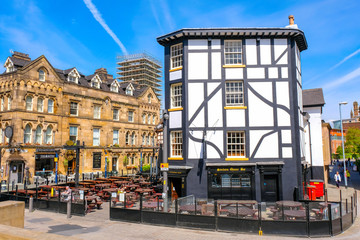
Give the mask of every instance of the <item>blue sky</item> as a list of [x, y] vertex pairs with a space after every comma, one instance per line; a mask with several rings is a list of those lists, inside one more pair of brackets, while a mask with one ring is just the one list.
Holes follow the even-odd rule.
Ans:
[[78, 70], [87, 75], [92, 74], [96, 68], [105, 67], [112, 74], [116, 75], [116, 56], [125, 53], [135, 53], [146, 51], [163, 62], [163, 48], [156, 41], [156, 37], [181, 28], [192, 27], [283, 27], [288, 25], [288, 15], [294, 14], [295, 22], [305, 33], [308, 43], [308, 49], [302, 53], [303, 89], [323, 87], [326, 103], [323, 113], [323, 119], [328, 120], [339, 118], [338, 101], [350, 102], [343, 109], [343, 117], [348, 117], [354, 100], [360, 101], [360, 27], [358, 20], [360, 9], [360, 1], [356, 0], [297, 1], [291, 0], [284, 1], [276, 0], [269, 1], [263, 0], [240, 1], [190, 0], [175, 1], [163, 0], [144, 0], [140, 1], [126, 0], [119, 1], [113, 0], [102, 1], [98, 0], [68, 0], [56, 1], [24, 0], [8, 1], [2, 0], [0, 11], [0, 59], [2, 66], [12, 50], [28, 53], [33, 60], [42, 54], [47, 57], [54, 67], [65, 69], [76, 66]]

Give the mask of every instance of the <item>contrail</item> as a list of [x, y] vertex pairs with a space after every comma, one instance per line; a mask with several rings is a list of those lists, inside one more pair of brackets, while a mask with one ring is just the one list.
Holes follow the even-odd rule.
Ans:
[[358, 67], [358, 68], [342, 77], [331, 82], [324, 86], [325, 89], [329, 89], [345, 83], [356, 78], [360, 77], [360, 67]]
[[102, 18], [101, 14], [91, 0], [83, 0], [87, 7], [91, 12], [93, 16], [100, 24], [105, 30], [113, 39], [119, 46], [121, 49], [124, 55], [127, 55], [128, 53], [125, 47], [122, 43], [114, 33], [109, 27], [106, 23], [104, 19]]
[[346, 57], [341, 61], [329, 69], [329, 71], [330, 71], [336, 68], [351, 58], [359, 53], [360, 53], [360, 49], [357, 50], [351, 54]]

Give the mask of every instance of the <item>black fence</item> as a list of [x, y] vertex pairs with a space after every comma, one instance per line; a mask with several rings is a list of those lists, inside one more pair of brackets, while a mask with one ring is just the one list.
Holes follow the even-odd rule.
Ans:
[[300, 202], [288, 201], [281, 201], [274, 203], [270, 203], [251, 201], [196, 199], [192, 196], [176, 200], [168, 203], [168, 209], [164, 210], [165, 206], [160, 198], [152, 199], [143, 195], [129, 197], [125, 195], [119, 195], [115, 196], [111, 199], [110, 216], [110, 220], [144, 223], [159, 225], [211, 230], [219, 231], [244, 232], [258, 234], [270, 234], [294, 236], [323, 237], [334, 236], [344, 231], [352, 225], [356, 217], [357, 208], [356, 201], [357, 197], [355, 191], [350, 198], [343, 201], [337, 202], [304, 201]]
[[67, 205], [68, 201], [71, 201], [71, 214], [79, 216], [85, 216], [86, 212], [86, 204], [84, 200], [80, 199], [80, 197], [76, 192], [69, 197], [68, 200], [64, 199], [64, 198], [60, 191], [55, 193], [52, 197], [49, 193], [47, 196], [40, 197], [39, 191], [29, 189], [28, 192], [36, 191], [36, 194], [20, 194], [21, 191], [17, 192], [0, 192], [0, 202], [10, 200], [17, 201], [21, 201], [25, 202], [25, 207], [29, 208], [30, 197], [33, 197], [33, 208], [39, 210], [49, 211], [51, 212], [67, 214]]

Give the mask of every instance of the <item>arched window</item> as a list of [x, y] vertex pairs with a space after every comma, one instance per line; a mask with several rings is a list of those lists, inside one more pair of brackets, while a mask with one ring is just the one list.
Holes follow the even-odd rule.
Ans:
[[3, 142], [3, 130], [0, 126], [0, 144], [4, 143]]
[[48, 101], [48, 113], [54, 113], [54, 100], [50, 99]]
[[4, 101], [5, 103], [4, 97], [1, 97], [1, 104], [0, 102], [1, 106], [1, 111], [4, 111]]
[[151, 115], [149, 113], [148, 118], [148, 124], [151, 124]]
[[125, 144], [128, 145], [130, 144], [129, 136], [129, 132], [127, 132], [125, 138]]
[[131, 145], [135, 145], [135, 134], [133, 131], [131, 139]]
[[28, 123], [28, 125], [26, 125], [24, 132], [24, 143], [31, 143], [31, 127]]
[[150, 135], [146, 136], [146, 145], [150, 145], [150, 138], [149, 140], [150, 136], [148, 136]]
[[45, 81], [45, 72], [43, 70], [39, 70], [39, 81]]
[[142, 117], [142, 121], [144, 125], [146, 122], [146, 114], [143, 114]]
[[48, 144], [52, 144], [53, 138], [53, 132], [51, 126], [48, 126], [47, 131], [46, 129], [45, 143]]
[[11, 96], [9, 96], [8, 99], [8, 110], [11, 110], [12, 100]]
[[152, 124], [155, 125], [156, 121], [156, 117], [157, 116], [153, 115]]
[[27, 96], [26, 99], [26, 110], [31, 111], [32, 111], [32, 106], [33, 98], [31, 96]]
[[35, 143], [37, 144], [41, 144], [42, 142], [42, 129], [40, 125], [36, 128], [35, 135]]
[[145, 134], [143, 134], [142, 137], [142, 145], [145, 145], [146, 141], [145, 143]]
[[153, 135], [151, 138], [151, 145], [154, 146], [155, 146], [155, 139]]
[[39, 112], [43, 112], [44, 104], [44, 99], [42, 98], [38, 98], [37, 101], [37, 111]]

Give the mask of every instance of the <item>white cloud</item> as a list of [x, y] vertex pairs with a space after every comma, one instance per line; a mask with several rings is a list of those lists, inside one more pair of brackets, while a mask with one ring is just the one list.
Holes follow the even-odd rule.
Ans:
[[352, 80], [358, 77], [360, 77], [360, 67], [358, 67], [358, 68], [342, 77], [333, 81], [329, 83], [324, 86], [324, 89], [328, 89], [336, 87]]
[[125, 47], [119, 39], [106, 23], [104, 19], [102, 18], [101, 14], [91, 0], [84, 0], [84, 2], [89, 10], [90, 10], [95, 19], [96, 19], [105, 30], [113, 39], [118, 45], [124, 54], [127, 55], [128, 53]]

